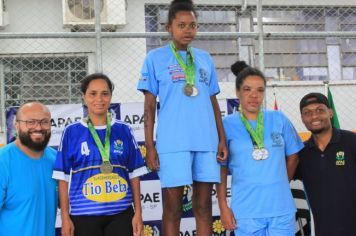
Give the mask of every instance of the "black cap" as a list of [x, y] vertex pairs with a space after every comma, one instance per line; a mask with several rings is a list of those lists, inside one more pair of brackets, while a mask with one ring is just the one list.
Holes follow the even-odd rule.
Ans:
[[313, 104], [318, 103], [326, 105], [329, 109], [330, 107], [327, 97], [324, 94], [320, 93], [309, 93], [302, 98], [300, 102], [300, 112], [306, 106], [310, 104]]

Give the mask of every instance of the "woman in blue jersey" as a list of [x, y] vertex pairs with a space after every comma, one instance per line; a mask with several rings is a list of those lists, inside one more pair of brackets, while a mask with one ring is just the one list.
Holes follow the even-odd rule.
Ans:
[[141, 209], [139, 176], [147, 172], [145, 164], [131, 130], [128, 126], [112, 117], [108, 111], [112, 97], [113, 85], [109, 78], [103, 74], [98, 73], [89, 75], [82, 81], [81, 88], [84, 102], [88, 110], [88, 116], [82, 120], [67, 126], [63, 133], [52, 177], [59, 180], [59, 190], [62, 221], [62, 235], [104, 236], [125, 235], [140, 235], [143, 228]]
[[[298, 161], [298, 151], [302, 149], [303, 145], [296, 131], [290, 121], [280, 111], [268, 111], [261, 108], [265, 93], [266, 83], [265, 77], [259, 70], [250, 67], [243, 62], [236, 62], [231, 68], [236, 77], [236, 93], [240, 103], [239, 111], [226, 117], [223, 121], [229, 152], [227, 166], [222, 166], [221, 175], [222, 180], [218, 187], [218, 198], [222, 221], [226, 229], [235, 231], [235, 235], [240, 236], [295, 236], [295, 207], [289, 184], [289, 180], [294, 174]], [[226, 199], [226, 183], [228, 168], [232, 176], [232, 196], [230, 208], [228, 207]]]
[[[163, 195], [163, 232], [164, 236], [179, 235], [179, 228], [182, 211], [182, 199], [185, 185], [193, 184], [193, 197], [192, 201], [194, 215], [196, 219], [197, 233], [201, 235], [211, 235], [212, 209], [211, 196], [212, 184], [220, 181], [220, 169], [217, 159], [226, 159], [227, 150], [220, 112], [216, 97], [219, 92], [219, 88], [215, 68], [211, 57], [207, 52], [190, 46], [195, 37], [198, 28], [197, 15], [191, 0], [173, 0], [169, 6], [167, 31], [171, 34], [172, 41], [167, 45], [149, 52], [145, 59], [137, 89], [144, 93], [145, 97], [144, 111], [145, 121], [146, 163], [150, 169], [158, 172], [160, 179]], [[153, 138], [157, 98], [159, 96], [160, 108], [158, 115], [158, 123], [155, 147]]]

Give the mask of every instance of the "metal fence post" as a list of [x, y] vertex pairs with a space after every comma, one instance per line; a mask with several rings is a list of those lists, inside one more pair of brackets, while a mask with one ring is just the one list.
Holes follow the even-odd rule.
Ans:
[[[262, 0], [258, 0], [257, 5], [257, 29], [258, 33], [259, 51], [259, 66], [260, 70], [264, 73], [265, 72], [264, 57], [264, 35], [263, 28], [262, 9]], [[263, 105], [265, 109], [267, 106], [267, 94], [265, 92], [265, 94]]]
[[102, 49], [101, 22], [101, 0], [94, 0], [95, 8], [95, 27], [96, 41], [96, 45], [95, 56], [96, 66], [95, 71], [98, 72], [102, 72]]
[[0, 63], [0, 98], [1, 96], [0, 103], [0, 110], [2, 111], [1, 114], [1, 121], [0, 132], [3, 133], [6, 138], [6, 126], [5, 103], [5, 84], [4, 71], [4, 67], [2, 63]]
[[264, 57], [264, 33], [263, 28], [262, 9], [262, 0], [258, 0], [257, 7], [257, 29], [258, 33], [259, 51], [259, 67], [262, 72], [266, 71], [265, 70]]

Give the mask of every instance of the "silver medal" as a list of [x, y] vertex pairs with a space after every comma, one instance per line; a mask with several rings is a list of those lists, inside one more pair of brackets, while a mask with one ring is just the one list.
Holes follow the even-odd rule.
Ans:
[[252, 156], [254, 160], [261, 160], [261, 156], [260, 149], [257, 149], [257, 148], [253, 150], [252, 155]]
[[198, 93], [198, 89], [194, 86], [192, 86], [193, 91], [191, 95], [192, 96], [197, 96], [199, 92]]
[[252, 153], [252, 156], [254, 160], [264, 160], [268, 158], [268, 150], [265, 148], [260, 149], [256, 148], [255, 148]]
[[262, 148], [261, 150], [260, 148], [261, 156], [261, 160], [264, 160], [268, 158], [268, 150], [266, 148]]

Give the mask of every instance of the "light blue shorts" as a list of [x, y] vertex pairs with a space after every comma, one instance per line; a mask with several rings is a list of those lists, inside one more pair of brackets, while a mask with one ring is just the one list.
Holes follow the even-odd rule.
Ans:
[[220, 182], [220, 166], [216, 158], [216, 152], [176, 152], [170, 153], [159, 154], [160, 168], [158, 172], [162, 188], [183, 186], [191, 184], [195, 181], [200, 182], [207, 182], [216, 183]]
[[295, 213], [289, 214], [276, 217], [259, 218], [245, 219], [238, 219], [237, 222], [238, 227], [234, 232], [236, 236], [295, 236], [296, 226]]

